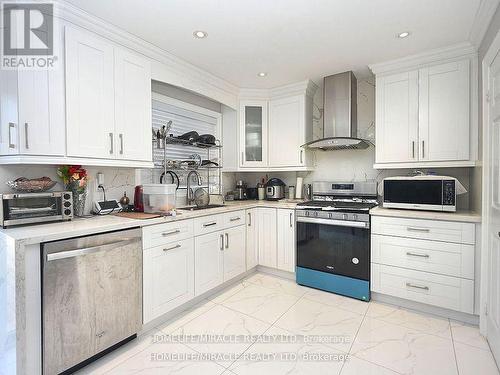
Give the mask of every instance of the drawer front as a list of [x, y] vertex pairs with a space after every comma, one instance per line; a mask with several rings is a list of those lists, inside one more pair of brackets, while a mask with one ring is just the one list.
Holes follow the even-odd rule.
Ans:
[[155, 225], [143, 227], [143, 248], [145, 249], [158, 246], [172, 242], [187, 239], [193, 236], [193, 220], [183, 220], [175, 222]]
[[440, 275], [424, 272], [376, 264], [372, 263], [372, 277], [371, 290], [380, 293], [453, 310], [472, 314], [474, 302], [474, 283], [472, 280]]
[[474, 280], [474, 245], [451, 243], [377, 235], [371, 235], [371, 256], [372, 262], [386, 265], [399, 267], [464, 278], [470, 279]]
[[215, 215], [200, 217], [194, 219], [194, 232], [195, 236], [197, 236], [221, 230], [224, 228], [224, 214]]
[[245, 210], [241, 210], [239, 211], [230, 212], [225, 214], [224, 215], [224, 227], [227, 228], [246, 224], [246, 217]]
[[431, 220], [411, 219], [377, 216], [372, 216], [372, 233], [377, 234], [391, 236], [449, 242], [471, 244], [475, 244], [475, 225], [471, 223], [452, 222]]

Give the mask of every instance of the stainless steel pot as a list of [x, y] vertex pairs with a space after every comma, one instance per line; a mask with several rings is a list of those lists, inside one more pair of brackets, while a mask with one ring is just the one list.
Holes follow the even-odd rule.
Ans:
[[285, 183], [281, 180], [277, 178], [271, 178], [266, 185], [266, 199], [269, 200], [279, 200], [285, 198]]

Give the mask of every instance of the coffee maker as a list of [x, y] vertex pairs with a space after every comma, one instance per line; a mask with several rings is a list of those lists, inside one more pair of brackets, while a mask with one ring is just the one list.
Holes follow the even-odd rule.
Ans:
[[234, 193], [234, 199], [237, 200], [245, 200], [247, 199], [247, 195], [246, 191], [247, 189], [246, 185], [242, 180], [238, 180], [236, 186]]

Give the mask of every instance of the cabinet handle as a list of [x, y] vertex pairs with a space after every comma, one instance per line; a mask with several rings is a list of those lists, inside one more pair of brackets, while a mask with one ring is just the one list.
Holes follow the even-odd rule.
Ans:
[[293, 213], [288, 214], [290, 215], [290, 226], [292, 229], [293, 225], [293, 220], [292, 222], [293, 217]]
[[220, 250], [223, 251], [224, 247], [224, 238], [223, 234], [220, 234]]
[[406, 285], [406, 287], [414, 288], [423, 290], [427, 290], [428, 292], [429, 288], [428, 286], [423, 286], [417, 285], [407, 282]]
[[241, 159], [243, 164], [245, 160], [244, 157], [244, 153], [242, 150], [241, 155]]
[[110, 132], [109, 134], [110, 140], [110, 149], [109, 153], [112, 154], [113, 154], [114, 150], [114, 144], [113, 137], [113, 133]]
[[229, 245], [229, 238], [228, 233], [225, 233], [225, 248], [228, 249]]
[[428, 258], [431, 257], [427, 254], [421, 254], [410, 252], [406, 252], [406, 255], [411, 256], [424, 258]]
[[209, 227], [217, 224], [216, 222], [213, 222], [209, 223], [203, 224], [203, 227]]
[[[249, 219], [249, 223], [248, 226], [252, 226], [252, 217], [250, 211], [248, 214]], [[499, 234], [500, 236], [500, 233]]]
[[121, 133], [119, 134], [120, 144], [120, 149], [119, 153], [122, 154], [123, 154], [123, 134]]
[[97, 333], [95, 336], [99, 338], [102, 338], [105, 333], [107, 332], [104, 331], [100, 331], [102, 332]]
[[303, 164], [303, 151], [301, 148], [300, 153], [300, 164]]
[[15, 144], [13, 143], [12, 142], [12, 138], [11, 133], [13, 128], [15, 128], [15, 123], [10, 122], [9, 125], [8, 130], [8, 134], [9, 148], [15, 148]]
[[415, 159], [415, 141], [412, 141], [412, 158]]
[[25, 124], [25, 148], [28, 149], [29, 149], [29, 142], [28, 138], [29, 126], [27, 122]]
[[171, 235], [176, 234], [181, 232], [180, 229], [178, 229], [168, 232], [164, 232], [160, 234], [164, 237]]
[[430, 232], [430, 229], [426, 228], [407, 227], [407, 231], [417, 232], [428, 233]]
[[182, 246], [179, 244], [176, 245], [168, 248], [164, 248], [163, 251], [165, 252], [175, 249], [179, 248]]
[[426, 141], [422, 140], [422, 158], [425, 158], [425, 142]]
[[241, 217], [234, 217], [230, 219], [230, 223], [231, 222], [237, 221], [241, 219]]

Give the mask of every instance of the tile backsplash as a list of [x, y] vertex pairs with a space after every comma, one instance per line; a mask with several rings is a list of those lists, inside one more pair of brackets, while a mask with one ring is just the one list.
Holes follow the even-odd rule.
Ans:
[[[106, 189], [106, 199], [120, 199], [126, 191], [132, 203], [136, 180], [135, 169], [129, 168], [95, 167], [84, 167], [88, 171], [89, 178], [88, 193], [86, 203], [86, 213], [90, 213], [93, 201], [103, 199], [102, 191], [97, 191], [96, 177], [98, 172], [104, 173], [104, 185]], [[9, 165], [7, 166], [0, 166], [0, 193], [5, 193], [13, 191], [5, 184], [8, 180], [13, 180], [19, 177], [36, 178], [46, 176], [59, 183], [51, 190], [56, 191], [64, 190], [64, 186], [57, 175], [57, 166], [51, 165]]]

